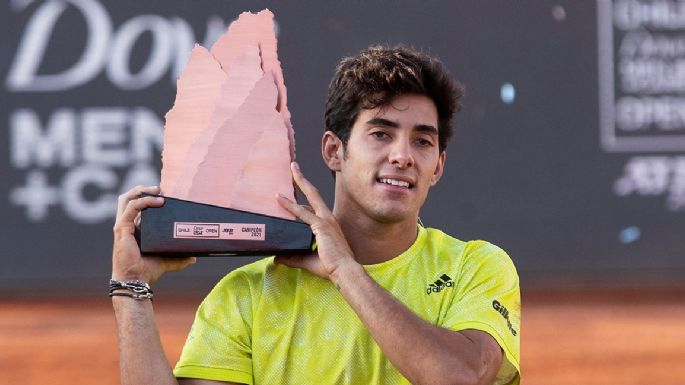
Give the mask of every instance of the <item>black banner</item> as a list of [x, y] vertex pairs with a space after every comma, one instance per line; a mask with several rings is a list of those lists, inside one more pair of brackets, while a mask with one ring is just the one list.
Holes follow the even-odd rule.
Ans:
[[[137, 184], [158, 184], [164, 115], [174, 102], [175, 83], [195, 42], [209, 46], [241, 12], [271, 8], [278, 23], [279, 49], [297, 143], [297, 156], [306, 174], [332, 202], [332, 179], [320, 158], [319, 145], [323, 127], [323, 104], [328, 82], [339, 59], [373, 44], [409, 44], [441, 58], [468, 90], [453, 141], [448, 145], [446, 175], [433, 190], [420, 218], [428, 226], [438, 227], [461, 239], [485, 238], [507, 249], [528, 282], [575, 280], [649, 282], [666, 279], [678, 280], [685, 266], [685, 1], [598, 0], [561, 5], [550, 1], [519, 2], [499, 1], [422, 2], [414, 1], [293, 2], [189, 1], [10, 0], [2, 8], [0, 24], [6, 27], [0, 38], [0, 121], [3, 125], [0, 144], [6, 154], [0, 163], [2, 215], [0, 287], [30, 289], [43, 284], [66, 288], [105, 282], [109, 275], [113, 218], [118, 194]], [[222, 259], [201, 262], [166, 282], [177, 285], [209, 285], [218, 276], [250, 259]]]

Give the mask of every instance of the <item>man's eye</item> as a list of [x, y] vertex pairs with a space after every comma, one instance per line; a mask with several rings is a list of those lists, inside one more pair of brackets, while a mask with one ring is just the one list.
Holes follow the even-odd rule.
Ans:
[[419, 138], [421, 139], [417, 139], [417, 143], [421, 146], [431, 147], [433, 146], [433, 142], [429, 140]]
[[388, 134], [382, 131], [374, 131], [376, 132], [372, 132], [371, 135], [377, 138], [383, 138], [388, 136]]

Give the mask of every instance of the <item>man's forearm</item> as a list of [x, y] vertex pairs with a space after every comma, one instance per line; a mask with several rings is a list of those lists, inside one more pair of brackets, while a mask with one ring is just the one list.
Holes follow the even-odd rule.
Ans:
[[154, 316], [152, 304], [150, 300], [136, 300], [126, 297], [112, 297], [119, 337], [120, 362], [121, 384], [126, 385], [154, 385], [161, 384], [166, 385], [177, 384], [163, 350]]
[[343, 296], [364, 323], [384, 353], [400, 372], [414, 384], [479, 384], [483, 378], [483, 359], [479, 357], [480, 347], [466, 335], [430, 324], [413, 313], [403, 304], [369, 277], [361, 265], [351, 264], [338, 270], [331, 278]]

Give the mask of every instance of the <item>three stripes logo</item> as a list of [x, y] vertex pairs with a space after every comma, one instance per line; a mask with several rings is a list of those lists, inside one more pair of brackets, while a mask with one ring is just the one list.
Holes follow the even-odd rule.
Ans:
[[450, 276], [443, 274], [440, 278], [433, 283], [428, 283], [426, 290], [426, 294], [438, 293], [447, 288], [454, 286], [454, 282]]

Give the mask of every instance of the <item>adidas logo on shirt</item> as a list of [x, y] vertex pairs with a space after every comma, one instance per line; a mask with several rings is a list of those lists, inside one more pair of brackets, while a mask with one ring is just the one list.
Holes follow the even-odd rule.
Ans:
[[446, 288], [454, 286], [454, 281], [448, 275], [444, 274], [441, 277], [433, 283], [428, 283], [426, 290], [426, 294], [430, 295], [432, 293], [438, 293]]

